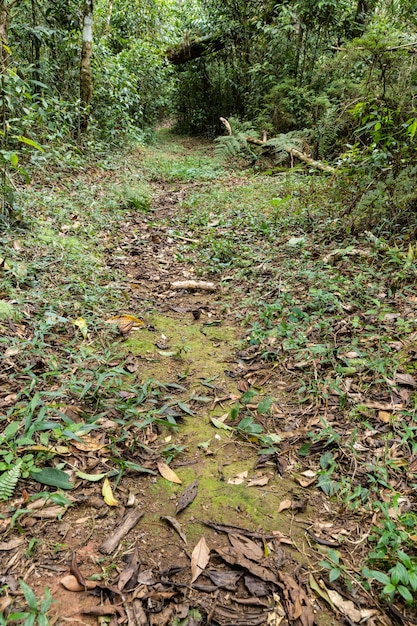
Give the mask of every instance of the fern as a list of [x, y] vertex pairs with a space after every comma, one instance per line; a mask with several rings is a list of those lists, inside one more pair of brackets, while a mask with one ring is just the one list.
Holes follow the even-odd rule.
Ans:
[[21, 474], [21, 469], [22, 461], [20, 458], [16, 463], [11, 469], [4, 472], [0, 477], [0, 500], [8, 500], [13, 494], [16, 486]]

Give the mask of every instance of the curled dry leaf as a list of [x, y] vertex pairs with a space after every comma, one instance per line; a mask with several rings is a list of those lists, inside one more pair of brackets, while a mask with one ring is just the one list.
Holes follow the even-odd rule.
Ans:
[[158, 461], [157, 466], [160, 473], [162, 477], [171, 482], [178, 484], [182, 484], [182, 482], [178, 476], [176, 474], [167, 464], [162, 461]]
[[292, 505], [292, 501], [288, 499], [282, 501], [281, 502], [278, 507], [277, 512], [279, 513], [285, 510], [290, 509], [291, 509]]
[[210, 551], [207, 545], [205, 538], [201, 537], [194, 549], [191, 556], [191, 570], [192, 576], [190, 584], [192, 584], [200, 575], [203, 572], [209, 561], [209, 555]]
[[109, 481], [107, 477], [106, 477], [103, 483], [102, 489], [102, 493], [104, 500], [105, 503], [109, 506], [118, 506], [119, 502], [115, 498]]
[[85, 586], [80, 584], [77, 579], [74, 575], [69, 574], [69, 575], [64, 576], [60, 579], [60, 583], [66, 590], [74, 592], [78, 592], [85, 591], [85, 589], [94, 589], [98, 584], [94, 581], [84, 581], [86, 582]]
[[228, 484], [237, 485], [244, 483], [248, 475], [248, 471], [247, 470], [245, 471], [240, 473], [234, 478], [229, 478], [227, 482]]

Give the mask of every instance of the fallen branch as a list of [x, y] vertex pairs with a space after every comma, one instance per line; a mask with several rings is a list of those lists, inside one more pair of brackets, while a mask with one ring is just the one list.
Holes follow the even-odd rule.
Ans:
[[[288, 145], [283, 145], [282, 147], [285, 151], [314, 168], [323, 171], [333, 173], [336, 171], [332, 166], [322, 163], [313, 159], [306, 154]], [[244, 137], [248, 143], [266, 148], [270, 147], [266, 139], [265, 132], [262, 140], [260, 139], [249, 136]], [[229, 122], [226, 118], [220, 117], [220, 121], [224, 124], [228, 132], [229, 136], [232, 136], [232, 129]]]
[[118, 545], [123, 537], [137, 524], [144, 514], [139, 507], [136, 507], [126, 515], [114, 533], [99, 547], [99, 551], [104, 554], [111, 554], [115, 549]]
[[176, 289], [202, 290], [205, 291], [216, 291], [217, 287], [214, 283], [210, 282], [190, 280], [184, 281], [177, 281], [171, 283], [171, 288]]

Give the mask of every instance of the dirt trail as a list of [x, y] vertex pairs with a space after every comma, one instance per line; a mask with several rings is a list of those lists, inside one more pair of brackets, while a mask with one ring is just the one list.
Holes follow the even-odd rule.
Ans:
[[[118, 247], [108, 249], [108, 265], [124, 274], [126, 302], [119, 313], [139, 317], [143, 322], [122, 330], [119, 348], [125, 368], [136, 376], [138, 393], [146, 384], [151, 403], [160, 407], [161, 420], [181, 424], [171, 430], [151, 420], [145, 429], [128, 425], [125, 461], [140, 466], [150, 474], [124, 473], [119, 483], [111, 483], [119, 506], [107, 506], [102, 499], [102, 484], [80, 481], [73, 493], [73, 505], [60, 520], [41, 520], [30, 517], [8, 535], [0, 555], [3, 582], [16, 592], [16, 578], [22, 576], [40, 598], [48, 585], [54, 599], [49, 615], [50, 624], [97, 624], [105, 615], [109, 623], [148, 626], [211, 624], [215, 625], [298, 624], [303, 625], [344, 623], [333, 615], [328, 617], [325, 602], [319, 602], [307, 585], [312, 566], [307, 528], [318, 515], [332, 514], [320, 493], [304, 489], [288, 472], [287, 461], [278, 454], [258, 455], [259, 441], [246, 430], [236, 431], [236, 425], [244, 416], [262, 423], [263, 413], [258, 411], [259, 401], [247, 400], [236, 422], [230, 426], [234, 406], [250, 388], [258, 389], [259, 398], [274, 397], [268, 415], [285, 441], [285, 433], [279, 422], [286, 406], [286, 382], [278, 379], [270, 366], [241, 352], [242, 332], [224, 300], [233, 298], [233, 288], [220, 288], [213, 292], [171, 289], [172, 281], [196, 278], [196, 269], [177, 258], [180, 239], [170, 228], [170, 219], [179, 210], [180, 202], [198, 182], [155, 182], [151, 215], [129, 210], [120, 226]], [[86, 449], [88, 473], [104, 467], [111, 453], [113, 418], [107, 414], [102, 421], [102, 445]], [[109, 555], [102, 545], [119, 528], [122, 521], [136, 507], [144, 514], [136, 525], [119, 539]], [[70, 592], [64, 585], [78, 584], [88, 580], [95, 589]], [[175, 475], [162, 478], [159, 464], [168, 460]], [[176, 514], [177, 506], [184, 491], [186, 509]], [[36, 539], [37, 549], [32, 554], [28, 548], [31, 538]], [[210, 552], [210, 560], [205, 559], [203, 537]], [[72, 453], [82, 455], [81, 446]]]

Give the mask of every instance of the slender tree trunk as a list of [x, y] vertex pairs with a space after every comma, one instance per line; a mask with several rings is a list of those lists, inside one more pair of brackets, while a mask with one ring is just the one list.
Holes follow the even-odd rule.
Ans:
[[90, 107], [93, 91], [93, 87], [91, 66], [91, 62], [93, 38], [93, 6], [94, 0], [84, 0], [82, 44], [80, 68], [80, 122], [79, 131], [80, 135], [85, 134], [88, 127], [90, 115]]
[[8, 48], [8, 37], [9, 19], [9, 15], [10, 7], [6, 0], [0, 0], [0, 62], [2, 70], [5, 67], [7, 59], [10, 54]]
[[105, 34], [108, 35], [109, 35], [110, 31], [110, 27], [111, 19], [113, 8], [113, 0], [109, 0], [108, 4], [108, 8], [106, 17], [106, 21]]

